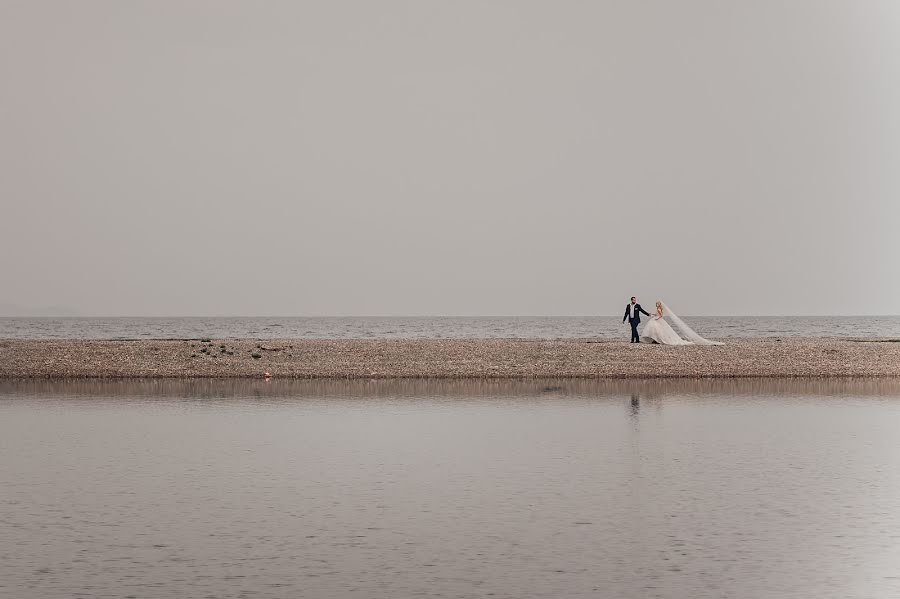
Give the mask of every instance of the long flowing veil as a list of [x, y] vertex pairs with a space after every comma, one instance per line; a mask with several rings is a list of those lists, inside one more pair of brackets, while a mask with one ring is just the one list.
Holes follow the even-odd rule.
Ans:
[[661, 302], [664, 310], [664, 315], [684, 338], [698, 345], [725, 345], [721, 342], [711, 341], [704, 338], [699, 335], [685, 323], [663, 302]]

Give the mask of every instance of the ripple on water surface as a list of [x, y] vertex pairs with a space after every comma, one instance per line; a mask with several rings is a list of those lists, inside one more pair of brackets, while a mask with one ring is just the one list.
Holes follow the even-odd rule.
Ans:
[[[545, 338], [578, 338], [595, 337], [628, 338], [629, 330], [621, 321], [621, 317], [588, 316], [582, 317], [282, 317], [86, 318], [0, 318], [0, 338], [31, 339], [88, 339], [225, 338]], [[685, 320], [703, 336], [715, 338], [738, 336], [868, 336], [889, 337], [900, 336], [900, 316], [743, 317], [739, 316], [698, 317], [686, 316]]]
[[0, 381], [0, 501], [4, 528], [0, 540], [0, 597], [403, 597], [419, 595], [454, 597], [890, 597], [900, 595], [897, 565], [900, 561], [900, 382], [889, 380], [754, 380], [696, 381], [210, 381]]

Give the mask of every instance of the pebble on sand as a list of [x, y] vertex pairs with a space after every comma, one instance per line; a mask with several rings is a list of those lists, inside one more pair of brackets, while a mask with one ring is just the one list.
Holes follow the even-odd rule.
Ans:
[[726, 345], [673, 347], [599, 339], [561, 339], [557, 340], [489, 339], [344, 340], [330, 339], [300, 340], [220, 340], [229, 351], [196, 353], [196, 340], [0, 340], [0, 378], [41, 378], [224, 377], [257, 378], [263, 372], [285, 378], [485, 378], [587, 377], [591, 378], [726, 377], [900, 377], [900, 339], [809, 338], [787, 337], [783, 338], [725, 338]]

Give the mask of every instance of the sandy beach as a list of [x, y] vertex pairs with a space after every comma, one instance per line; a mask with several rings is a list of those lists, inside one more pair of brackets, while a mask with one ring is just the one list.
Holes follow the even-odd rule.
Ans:
[[303, 378], [522, 378], [586, 377], [590, 378], [741, 377], [900, 377], [900, 339], [802, 338], [725, 338], [726, 345], [674, 347], [598, 339], [526, 340], [515, 339], [485, 340], [80, 340], [53, 341], [0, 340], [0, 378], [115, 378], [264, 377], [267, 371], [272, 377]]

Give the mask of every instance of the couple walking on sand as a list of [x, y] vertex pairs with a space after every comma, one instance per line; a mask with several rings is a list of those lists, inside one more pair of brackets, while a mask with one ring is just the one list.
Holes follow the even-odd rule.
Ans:
[[[623, 323], [627, 321], [631, 327], [631, 343], [641, 343], [641, 341], [669, 345], [725, 345], [720, 342], [710, 341], [700, 336], [689, 327], [661, 301], [656, 301], [656, 313], [652, 315], [644, 310], [636, 300], [636, 297], [632, 296], [630, 302], [626, 307]], [[641, 320], [641, 314], [650, 317], [642, 332], [637, 331]], [[669, 323], [667, 319], [671, 320], [674, 325], [681, 331], [683, 337], [678, 334]]]

